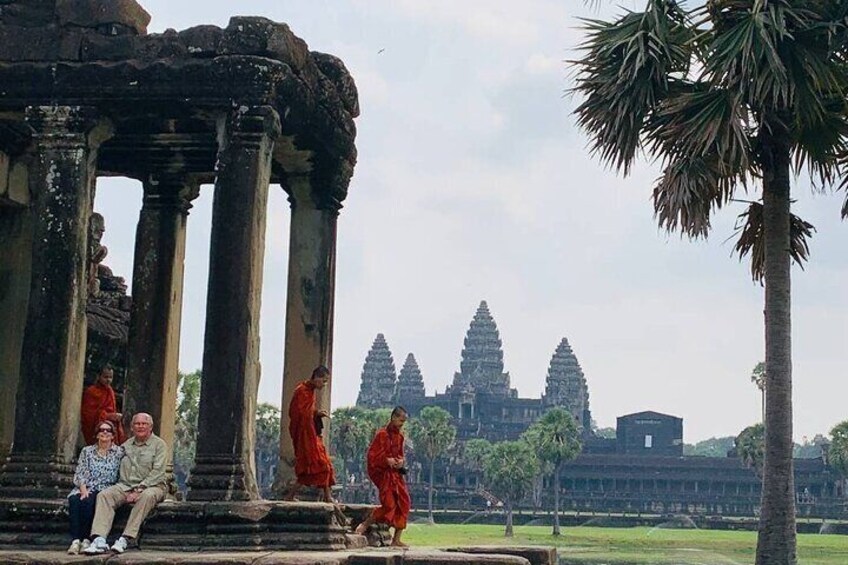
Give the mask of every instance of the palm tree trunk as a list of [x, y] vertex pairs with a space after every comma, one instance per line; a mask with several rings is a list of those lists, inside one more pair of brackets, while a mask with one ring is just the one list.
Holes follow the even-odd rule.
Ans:
[[430, 524], [434, 524], [433, 509], [433, 500], [434, 478], [434, 458], [430, 460], [429, 471], [429, 480], [428, 503], [428, 519]]
[[763, 218], [765, 253], [765, 371], [766, 375], [765, 450], [761, 512], [756, 557], [756, 565], [796, 565], [795, 495], [792, 454], [791, 326], [790, 261], [790, 154], [788, 145], [773, 137], [764, 143]]
[[561, 464], [556, 464], [554, 472], [554, 483], [553, 487], [554, 491], [554, 518], [552, 536], [561, 536], [559, 511], [560, 507], [560, 474]]
[[506, 500], [506, 514], [505, 537], [513, 537], [514, 534], [513, 529], [513, 508], [511, 500]]

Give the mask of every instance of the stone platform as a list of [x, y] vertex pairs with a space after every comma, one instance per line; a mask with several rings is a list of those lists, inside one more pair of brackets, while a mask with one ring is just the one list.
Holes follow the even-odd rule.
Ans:
[[[368, 505], [336, 505], [314, 502], [263, 501], [244, 502], [187, 502], [165, 501], [159, 505], [144, 523], [139, 540], [139, 547], [146, 550], [179, 551], [340, 551], [386, 545], [390, 538], [386, 528], [372, 530], [368, 537], [352, 534], [353, 530], [367, 515], [373, 507]], [[29, 549], [60, 548], [69, 544], [67, 508], [64, 500], [7, 499], [0, 501], [0, 549]], [[118, 512], [110, 539], [118, 538], [130, 508], [124, 507]]]
[[129, 550], [123, 555], [110, 554], [95, 556], [71, 556], [59, 551], [35, 550], [26, 551], [0, 550], [0, 563], [12, 565], [93, 565], [144, 564], [167, 565], [556, 565], [556, 551], [552, 548], [536, 547], [526, 548], [494, 547], [466, 548], [476, 550], [471, 553], [423, 548], [405, 550], [390, 548], [328, 552], [305, 551], [301, 552], [274, 551], [256, 552], [174, 552]]

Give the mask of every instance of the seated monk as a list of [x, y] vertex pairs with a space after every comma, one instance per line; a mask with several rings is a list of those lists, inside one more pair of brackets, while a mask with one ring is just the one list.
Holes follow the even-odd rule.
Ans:
[[95, 382], [84, 390], [81, 406], [81, 426], [86, 445], [93, 445], [97, 440], [97, 434], [96, 427], [99, 422], [104, 421], [111, 422], [115, 428], [114, 444], [121, 445], [125, 439], [122, 423], [122, 414], [117, 411], [116, 395], [111, 385], [114, 375], [112, 367], [106, 364], [101, 370]]
[[294, 449], [296, 482], [283, 499], [294, 500], [297, 493], [304, 485], [322, 489], [324, 501], [333, 502], [330, 487], [335, 483], [334, 470], [320, 434], [319, 425], [323, 428], [322, 418], [330, 416], [325, 410], [316, 410], [315, 391], [323, 389], [331, 377], [328, 367], [320, 366], [313, 371], [310, 379], [299, 383], [295, 389], [289, 408], [289, 429]]
[[355, 530], [357, 534], [364, 535], [369, 527], [375, 523], [386, 523], [395, 528], [391, 545], [397, 547], [409, 547], [401, 541], [401, 535], [406, 527], [411, 504], [405, 480], [404, 437], [400, 432], [408, 417], [406, 409], [398, 406], [393, 409], [388, 425], [378, 430], [367, 452], [367, 474], [378, 489], [380, 505]]

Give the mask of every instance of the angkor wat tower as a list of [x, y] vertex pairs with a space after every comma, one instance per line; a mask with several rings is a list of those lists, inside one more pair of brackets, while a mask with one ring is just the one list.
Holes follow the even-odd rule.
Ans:
[[554, 407], [563, 407], [571, 413], [577, 423], [584, 427], [584, 431], [588, 432], [591, 427], [591, 414], [589, 404], [589, 395], [587, 383], [582, 369], [567, 339], [563, 338], [552, 357], [547, 374], [545, 393], [542, 398], [542, 403], [545, 408]]
[[410, 402], [423, 401], [426, 395], [422, 373], [413, 354], [409, 353], [399, 374], [395, 390], [394, 399], [395, 404], [405, 405]]
[[395, 366], [391, 352], [383, 334], [378, 333], [366, 358], [361, 375], [361, 386], [356, 405], [368, 408], [388, 407], [392, 404], [397, 378]]
[[503, 372], [504, 366], [502, 344], [496, 324], [489, 311], [486, 301], [482, 301], [472, 320], [464, 341], [464, 347], [461, 354], [460, 372], [455, 373], [453, 383], [447, 393], [472, 390], [483, 391], [500, 396], [517, 396], [517, 392], [510, 388], [510, 375]]

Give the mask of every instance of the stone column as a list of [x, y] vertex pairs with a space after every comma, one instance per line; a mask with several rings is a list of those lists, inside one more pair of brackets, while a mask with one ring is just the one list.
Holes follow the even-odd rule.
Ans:
[[105, 128], [94, 131], [94, 113], [90, 108], [60, 107], [28, 107], [26, 117], [33, 130], [34, 154], [28, 172], [34, 219], [31, 282], [26, 324], [21, 353], [20, 381], [16, 398], [16, 419], [13, 451], [0, 479], [3, 495], [48, 498], [64, 496], [71, 485], [74, 452], [79, 431], [79, 411], [82, 388], [86, 338], [86, 320], [85, 315], [88, 224], [92, 206], [90, 184], [95, 172], [96, 147], [106, 134]]
[[255, 475], [253, 453], [256, 399], [260, 374], [259, 357], [259, 322], [264, 253], [267, 199], [273, 146], [280, 129], [279, 118], [273, 109], [266, 107], [248, 109], [242, 106], [228, 117], [220, 133], [219, 166], [214, 195], [206, 323], [202, 372], [198, 441], [194, 467], [190, 476], [188, 497], [192, 500], [247, 500], [259, 498]]
[[[317, 198], [308, 176], [291, 177], [288, 182], [291, 208], [290, 241], [283, 379], [280, 457], [274, 489], [277, 494], [281, 493], [294, 478], [294, 452], [288, 429], [289, 421], [288, 410], [295, 388], [299, 381], [309, 378], [313, 369], [319, 365], [332, 366], [333, 324], [335, 286], [337, 219], [341, 205], [337, 202], [325, 202]], [[320, 402], [323, 409], [330, 410], [331, 381], [324, 389]]]
[[32, 214], [28, 208], [7, 206], [0, 206], [0, 319], [4, 320], [0, 327], [0, 389], [3, 393], [0, 397], [0, 461], [9, 454], [14, 437], [15, 417], [15, 398], [19, 380], [21, 350], [27, 316], [27, 309], [30, 286], [32, 239]]
[[132, 413], [147, 412], [153, 416], [156, 433], [173, 447], [176, 400], [187, 216], [193, 199], [198, 196], [199, 184], [184, 177], [150, 175], [144, 183], [144, 195], [136, 235], [132, 289], [133, 299], [129, 335], [128, 361], [124, 411], [125, 423], [129, 423]]

